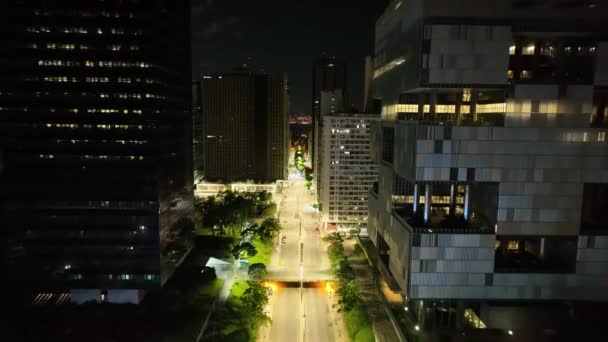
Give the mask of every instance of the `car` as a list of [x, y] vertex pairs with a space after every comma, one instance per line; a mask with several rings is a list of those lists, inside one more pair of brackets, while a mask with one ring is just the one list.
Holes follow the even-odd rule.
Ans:
[[282, 243], [286, 243], [286, 236], [283, 236], [282, 239]]

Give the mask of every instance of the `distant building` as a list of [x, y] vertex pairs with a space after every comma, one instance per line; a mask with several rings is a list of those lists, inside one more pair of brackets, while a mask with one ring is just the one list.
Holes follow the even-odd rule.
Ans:
[[[313, 86], [312, 93], [312, 114], [313, 122], [312, 139], [313, 143], [312, 148], [312, 154], [313, 166], [316, 178], [318, 178], [319, 168], [317, 164], [319, 161], [316, 155], [319, 147], [319, 137], [323, 120], [322, 119], [323, 115], [331, 112], [331, 104], [333, 103], [335, 111], [342, 111], [346, 98], [347, 80], [346, 65], [343, 61], [339, 60], [334, 57], [329, 57], [324, 55], [314, 63], [313, 67], [312, 82]], [[322, 106], [322, 95], [325, 91], [328, 100]], [[333, 96], [333, 102], [330, 100]]]
[[0, 172], [0, 225], [10, 250], [18, 251], [10, 261], [10, 269], [3, 269], [5, 284], [42, 293], [62, 292], [74, 302], [97, 301], [138, 303], [147, 291], [157, 289], [168, 279], [175, 261], [166, 260], [166, 246], [172, 240], [171, 227], [180, 217], [192, 217], [191, 93], [190, 6], [187, 2], [159, 1], [143, 4], [137, 1], [25, 1], [5, 0], [0, 6], [0, 30], [3, 34], [3, 47], [0, 54], [0, 148], [3, 152], [3, 168]]
[[313, 87], [312, 92], [313, 96], [312, 100], [313, 118], [313, 122], [320, 115], [321, 111], [320, 105], [322, 92], [333, 91], [340, 89], [344, 90], [347, 89], [347, 76], [346, 64], [342, 61], [332, 57], [323, 56], [314, 63], [313, 70]]
[[193, 139], [192, 143], [193, 149], [193, 169], [195, 182], [198, 182], [204, 174], [203, 141], [204, 143], [203, 128], [202, 96], [202, 83], [201, 79], [196, 81], [192, 82], [192, 98], [193, 102], [192, 107], [192, 127]]
[[606, 2], [548, 1], [394, 0], [377, 21], [373, 96], [382, 99], [382, 121], [375, 133], [380, 176], [377, 187], [370, 191], [368, 229], [370, 238], [407, 301], [408, 310], [415, 314], [422, 328], [432, 331], [470, 326], [509, 329], [528, 329], [541, 315], [529, 315], [527, 303], [544, 304], [583, 301], [608, 301], [605, 281], [608, 274], [608, 147], [606, 138], [608, 123], [608, 44], [605, 33]]
[[366, 112], [373, 112], [375, 113], [373, 104], [372, 91], [373, 69], [373, 58], [370, 56], [366, 56], [365, 60], [364, 73], [364, 91], [363, 110]]
[[336, 89], [334, 90], [322, 91], [320, 96], [318, 121], [317, 119], [313, 127], [318, 133], [314, 140], [313, 151], [319, 151], [319, 153], [313, 154], [313, 159], [312, 164], [314, 168], [316, 177], [317, 195], [319, 198], [321, 195], [320, 191], [321, 174], [320, 174], [322, 167], [323, 160], [320, 152], [323, 148], [323, 140], [322, 135], [325, 116], [337, 113], [342, 113], [345, 111], [344, 104], [344, 89]]
[[286, 178], [287, 172], [289, 141], [289, 131], [288, 116], [289, 104], [287, 78], [284, 74], [257, 74], [245, 69], [225, 73], [220, 73], [204, 76], [201, 85], [202, 119], [202, 156], [205, 180], [210, 181], [231, 182], [238, 181], [271, 182]]
[[367, 219], [368, 215], [367, 204], [367, 199], [369, 191], [378, 178], [377, 172], [378, 168], [371, 155], [371, 126], [379, 121], [379, 115], [361, 114], [346, 114], [336, 113], [323, 116], [323, 128], [321, 138], [322, 142], [319, 157], [321, 161], [320, 175], [318, 185], [319, 189], [322, 217], [323, 221], [330, 225], [343, 229], [362, 228], [362, 234], [366, 236]]

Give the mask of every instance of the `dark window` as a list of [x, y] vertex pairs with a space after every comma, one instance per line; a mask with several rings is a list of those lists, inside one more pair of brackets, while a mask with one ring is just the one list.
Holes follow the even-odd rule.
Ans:
[[421, 245], [421, 234], [415, 234], [413, 235], [412, 246], [416, 247], [420, 247]]
[[538, 100], [532, 100], [531, 103], [531, 113], [538, 113], [540, 110], [540, 101]]
[[493, 273], [488, 273], [486, 274], [485, 275], [485, 286], [493, 286]]
[[391, 164], [393, 163], [394, 145], [394, 127], [382, 127], [382, 160], [386, 162]]
[[452, 138], [452, 127], [450, 126], [446, 126], [448, 127], [444, 127], [444, 139], [447, 140], [451, 140]]
[[474, 181], [475, 181], [475, 168], [467, 168], [467, 181], [471, 182]]
[[457, 181], [458, 179], [458, 168], [450, 168], [450, 181]]
[[581, 214], [581, 233], [588, 234], [608, 234], [608, 184], [596, 184], [589, 183], [584, 184], [582, 209]]
[[495, 255], [495, 273], [574, 273], [576, 269], [577, 243], [577, 236], [517, 236], [511, 237], [505, 236], [501, 236], [497, 238], [497, 243]]
[[434, 143], [434, 153], [443, 153], [443, 141], [441, 140], [435, 140]]

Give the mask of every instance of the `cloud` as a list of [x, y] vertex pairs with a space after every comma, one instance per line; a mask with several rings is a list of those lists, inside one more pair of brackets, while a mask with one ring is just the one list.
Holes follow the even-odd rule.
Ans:
[[225, 31], [228, 27], [233, 25], [239, 22], [239, 19], [236, 17], [230, 17], [224, 20], [211, 21], [196, 34], [201, 36], [205, 39], [209, 39], [216, 35], [220, 34]]
[[192, 14], [195, 15], [199, 15], [203, 13], [204, 12], [214, 4], [215, 0], [198, 0], [193, 4], [192, 9]]

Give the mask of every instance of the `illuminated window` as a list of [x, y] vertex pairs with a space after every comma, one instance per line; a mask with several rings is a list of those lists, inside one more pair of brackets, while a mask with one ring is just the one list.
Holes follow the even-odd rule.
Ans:
[[515, 240], [509, 240], [507, 243], [507, 250], [519, 250], [519, 241]]
[[507, 75], [508, 79], [513, 79], [514, 75], [513, 70], [508, 70]]
[[467, 88], [465, 88], [464, 90], [463, 88], [463, 92], [462, 101], [465, 102], [470, 102], [471, 100], [471, 90]]
[[436, 105], [436, 113], [455, 113], [455, 105], [438, 105], [440, 104]]
[[522, 70], [520, 73], [520, 79], [531, 79], [532, 77], [532, 71], [526, 70]]
[[542, 56], [551, 57], [551, 58], [555, 57], [556, 51], [555, 47], [553, 45], [549, 44], [545, 44], [541, 49], [540, 53]]
[[506, 110], [506, 103], [491, 103], [489, 104], [477, 104], [476, 109], [476, 110], [478, 114], [491, 113], [504, 113]]
[[516, 50], [516, 46], [515, 45], [511, 45], [510, 47], [509, 45], [509, 55], [515, 55]]
[[523, 47], [522, 51], [522, 55], [534, 55], [535, 51], [535, 46], [534, 44], [530, 44]]

